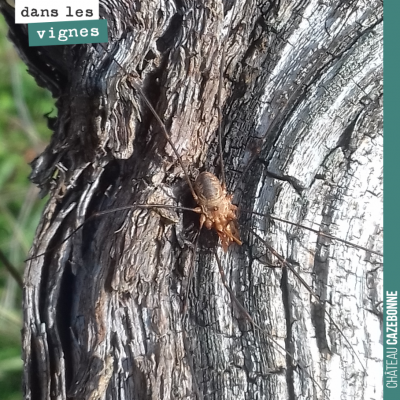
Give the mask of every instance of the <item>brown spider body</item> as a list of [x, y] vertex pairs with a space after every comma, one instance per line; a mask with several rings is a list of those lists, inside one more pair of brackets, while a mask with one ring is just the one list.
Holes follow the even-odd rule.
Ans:
[[237, 215], [236, 217], [237, 206], [233, 205], [231, 202], [233, 196], [227, 193], [225, 185], [220, 183], [216, 176], [209, 172], [202, 172], [197, 178], [194, 184], [194, 188], [197, 198], [198, 207], [193, 210], [200, 214], [200, 228], [204, 225], [208, 230], [215, 229], [220, 238], [223, 249], [226, 252], [230, 244], [235, 242], [239, 245], [243, 244], [240, 240], [237, 225]]

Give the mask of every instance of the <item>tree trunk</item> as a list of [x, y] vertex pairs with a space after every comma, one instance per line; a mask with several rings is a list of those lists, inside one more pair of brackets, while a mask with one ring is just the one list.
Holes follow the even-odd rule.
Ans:
[[[382, 348], [380, 343], [382, 306], [382, 258], [368, 250], [382, 249], [382, 5], [380, 1], [320, 2], [316, 1], [232, 2], [101, 1], [100, 16], [108, 20], [109, 44], [28, 48], [26, 26], [12, 24], [12, 9], [4, 2], [1, 6], [10, 26], [10, 35], [35, 78], [57, 97], [58, 116], [50, 145], [34, 163], [31, 179], [50, 195], [31, 252], [25, 271], [23, 349], [25, 398], [30, 399], [191, 399], [382, 399]], [[171, 138], [193, 180], [204, 169], [221, 176], [217, 147], [218, 114], [217, 92], [220, 75], [223, 83], [222, 100], [223, 151], [228, 189], [238, 207], [242, 246], [232, 245], [225, 255], [213, 233], [203, 229], [196, 247], [194, 239], [199, 226], [198, 214], [158, 208], [120, 211], [92, 219], [66, 241], [71, 232], [96, 212], [136, 204], [169, 204], [194, 207], [181, 166], [155, 118], [134, 86], [139, 85], [169, 130]], [[363, 250], [272, 219], [251, 214], [250, 210], [283, 218], [324, 231], [368, 248]], [[268, 267], [269, 263], [280, 265], [260, 237], [288, 259], [321, 300], [320, 305], [289, 269]], [[224, 288], [213, 249], [217, 249], [229, 286], [260, 328], [252, 325]], [[222, 73], [219, 66], [226, 47]], [[187, 287], [189, 295], [185, 312]]]

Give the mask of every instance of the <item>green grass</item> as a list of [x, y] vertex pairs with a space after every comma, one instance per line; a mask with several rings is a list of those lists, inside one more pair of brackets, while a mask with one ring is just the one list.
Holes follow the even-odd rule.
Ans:
[[[31, 169], [28, 163], [43, 151], [51, 136], [44, 114], [56, 109], [50, 93], [38, 87], [33, 79], [26, 71], [26, 67], [20, 60], [7, 38], [7, 28], [2, 16], [0, 14], [0, 251], [22, 276], [26, 256], [31, 245], [36, 227], [39, 221], [44, 201], [39, 199], [37, 188], [29, 182], [28, 177]], [[0, 259], [0, 395], [2, 400], [14, 400], [22, 398], [21, 383], [22, 364], [20, 347], [22, 322], [21, 299], [21, 289]]]

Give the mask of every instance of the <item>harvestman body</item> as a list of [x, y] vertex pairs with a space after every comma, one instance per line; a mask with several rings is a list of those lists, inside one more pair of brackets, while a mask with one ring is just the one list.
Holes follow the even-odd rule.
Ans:
[[228, 246], [234, 242], [241, 246], [242, 243], [239, 237], [239, 233], [237, 227], [237, 217], [236, 215], [237, 207], [230, 202], [234, 196], [227, 194], [225, 184], [221, 184], [217, 177], [209, 172], [202, 172], [197, 178], [194, 185], [194, 189], [197, 195], [197, 201], [199, 206], [193, 211], [200, 213], [200, 229], [204, 226], [209, 230], [214, 229], [217, 233], [221, 241], [221, 244], [225, 252], [228, 250]]

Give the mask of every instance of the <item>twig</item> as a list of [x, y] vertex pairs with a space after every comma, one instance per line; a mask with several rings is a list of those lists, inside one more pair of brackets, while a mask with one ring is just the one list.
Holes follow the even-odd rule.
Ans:
[[23, 282], [21, 274], [19, 272], [8, 259], [1, 249], [0, 250], [0, 259], [5, 267], [11, 275], [15, 280], [21, 289], [23, 288]]

